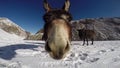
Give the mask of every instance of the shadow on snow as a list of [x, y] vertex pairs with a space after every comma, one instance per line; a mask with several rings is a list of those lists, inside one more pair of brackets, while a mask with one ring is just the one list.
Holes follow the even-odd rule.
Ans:
[[11, 45], [3, 47], [0, 47], [0, 58], [7, 60], [10, 60], [15, 57], [16, 53], [15, 50], [22, 49], [30, 49], [34, 50], [34, 48], [38, 48], [39, 46], [27, 44], [14, 44], [16, 45]]

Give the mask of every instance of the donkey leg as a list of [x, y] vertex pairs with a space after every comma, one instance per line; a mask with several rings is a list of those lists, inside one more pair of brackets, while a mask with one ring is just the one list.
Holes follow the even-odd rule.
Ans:
[[94, 39], [92, 37], [91, 41], [92, 41], [91, 45], [93, 45]]
[[88, 41], [88, 37], [86, 40], [87, 42], [87, 47], [89, 45]]
[[83, 39], [83, 46], [85, 43], [85, 39]]

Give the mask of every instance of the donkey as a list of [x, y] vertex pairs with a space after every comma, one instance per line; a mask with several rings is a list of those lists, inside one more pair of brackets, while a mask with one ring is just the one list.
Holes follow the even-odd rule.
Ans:
[[70, 49], [71, 38], [72, 38], [71, 26], [69, 22], [72, 20], [72, 16], [71, 15], [68, 11], [69, 10], [70, 4], [69, 0], [66, 0], [63, 7], [60, 9], [55, 9], [51, 8], [51, 7], [46, 0], [44, 0], [44, 7], [46, 12], [43, 17], [43, 18], [45, 22], [44, 29], [44, 33], [42, 39], [45, 40], [45, 50], [49, 53], [52, 58], [58, 60], [64, 58], [69, 51]]
[[93, 42], [95, 38], [96, 34], [94, 30], [84, 29], [85, 28], [77, 30], [79, 34], [80, 39], [83, 40], [83, 46], [85, 43], [86, 40], [87, 42], [87, 46], [88, 44], [88, 40], [89, 38], [92, 42], [91, 45], [93, 45]]

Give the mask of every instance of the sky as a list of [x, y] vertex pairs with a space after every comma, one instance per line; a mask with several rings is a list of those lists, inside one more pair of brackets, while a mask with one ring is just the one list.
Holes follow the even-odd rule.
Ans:
[[[6, 17], [8, 18], [20, 26], [27, 31], [32, 32], [30, 33], [35, 33], [42, 28], [43, 28], [44, 23], [43, 18], [42, 18], [45, 13], [45, 11], [43, 7], [43, 0], [0, 0], [0, 17]], [[91, 18], [108, 17], [120, 17], [120, 0], [70, 0], [71, 4], [70, 9], [70, 13], [72, 14], [73, 18], [73, 20], [78, 20], [84, 18]], [[63, 5], [65, 0], [48, 0], [49, 4], [54, 8], [62, 8]]]

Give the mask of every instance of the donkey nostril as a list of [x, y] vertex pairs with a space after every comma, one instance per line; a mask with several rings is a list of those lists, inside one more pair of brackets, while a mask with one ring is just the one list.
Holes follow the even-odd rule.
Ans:
[[55, 55], [54, 58], [55, 59], [57, 59], [58, 60], [63, 58], [63, 53], [61, 52], [57, 52], [59, 53]]
[[57, 60], [62, 59], [62, 56], [56, 56], [53, 58]]
[[59, 55], [63, 55], [63, 52], [61, 51], [60, 50]]
[[67, 47], [66, 45], [65, 50], [69, 50], [70, 46], [69, 48], [69, 44], [67, 44]]

